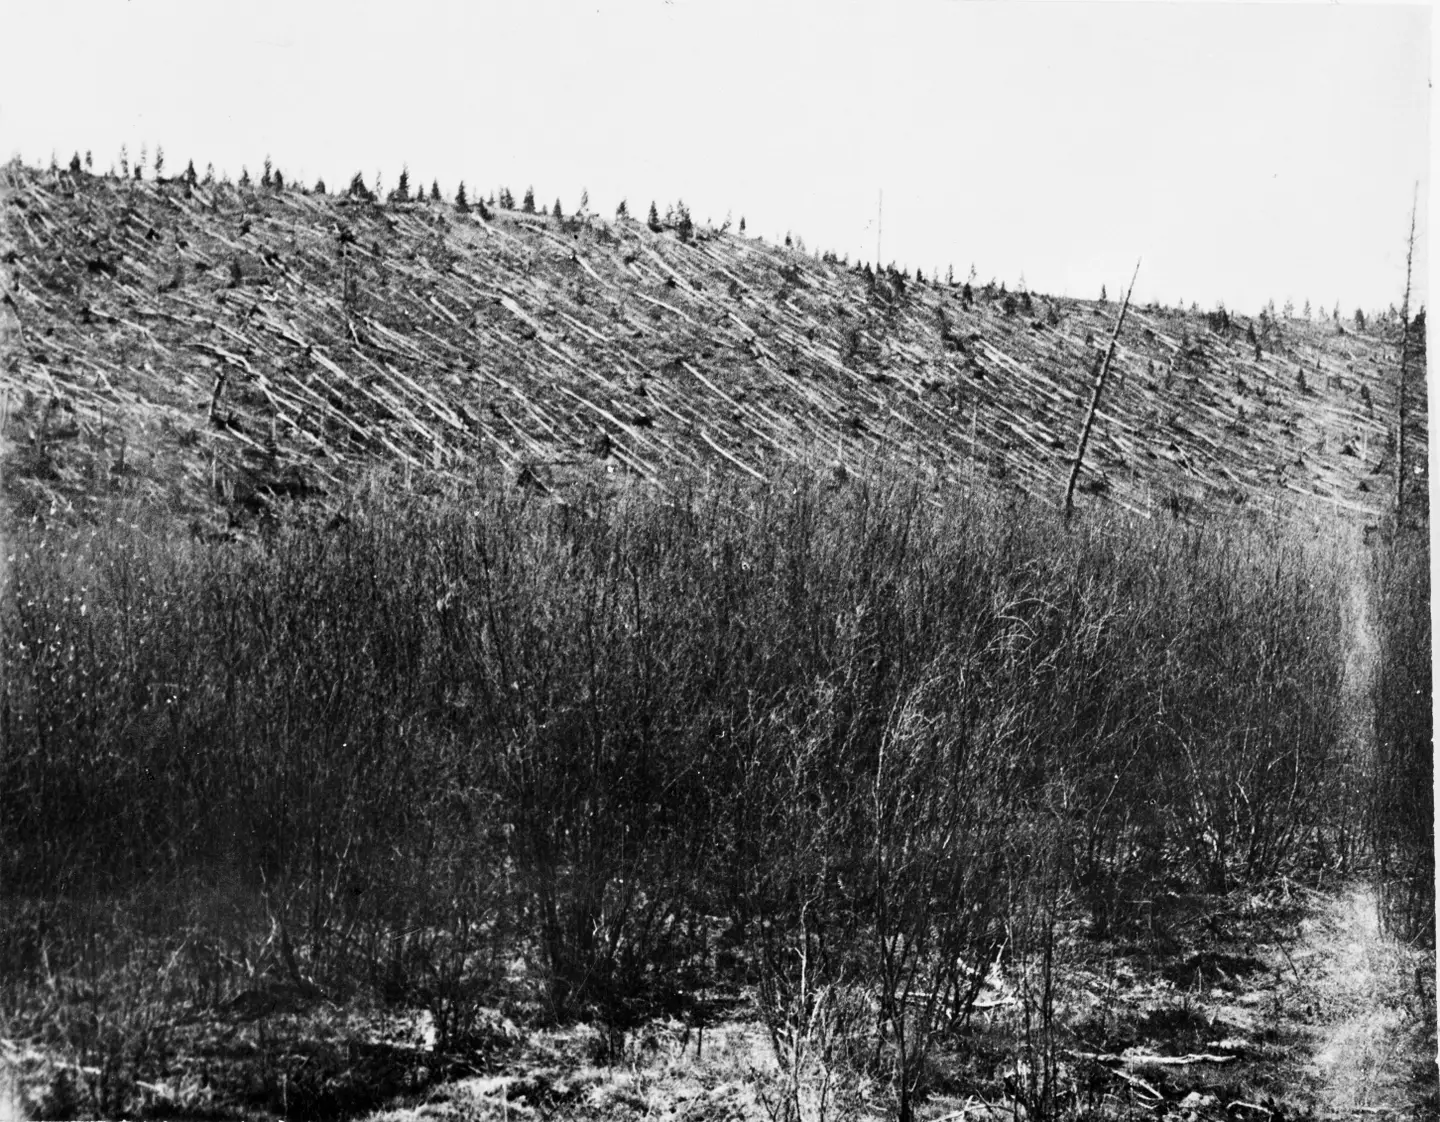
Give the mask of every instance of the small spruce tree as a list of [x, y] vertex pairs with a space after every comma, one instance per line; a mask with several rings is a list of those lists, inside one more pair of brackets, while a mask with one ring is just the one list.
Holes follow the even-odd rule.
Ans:
[[323, 177], [317, 179], [313, 189], [314, 194], [324, 195], [328, 192]]
[[402, 165], [402, 170], [399, 176], [396, 188], [392, 194], [391, 198], [395, 201], [400, 202], [406, 202], [410, 201], [408, 170], [408, 165]]
[[476, 209], [481, 219], [488, 222], [492, 216], [492, 212], [484, 199], [477, 199], [476, 205]]
[[470, 208], [463, 179], [459, 184], [455, 198], [455, 207], [458, 212], [464, 214], [469, 213]]
[[659, 232], [661, 228], [660, 220], [657, 208], [655, 203], [652, 199], [647, 218], [647, 224], [650, 229], [655, 232]]
[[1366, 325], [1365, 317], [1363, 311], [1357, 307], [1354, 316], [1354, 322], [1357, 330], [1363, 330]]
[[676, 207], [677, 220], [676, 229], [682, 242], [688, 242], [692, 239], [694, 227], [688, 207], [681, 200]]
[[193, 159], [187, 161], [187, 166], [181, 177], [186, 185], [193, 188], [197, 182], [197, 174], [194, 166]]
[[206, 170], [202, 181], [202, 185], [208, 187], [213, 186], [215, 179], [215, 175], [213, 163], [207, 162]]
[[78, 150], [72, 156], [69, 166], [69, 170], [72, 175], [77, 176], [81, 173], [82, 166]]
[[499, 194], [499, 207], [506, 210], [513, 210], [515, 205], [513, 196], [507, 187], [501, 187]]
[[352, 178], [347, 194], [351, 198], [374, 203], [376, 197], [367, 186], [362, 173], [357, 171]]
[[86, 171], [89, 172], [93, 170], [93, 158], [91, 150], [87, 149], [84, 159], [84, 166]]
[[163, 146], [157, 144], [155, 155], [154, 173], [157, 180], [161, 179], [164, 167], [164, 151]]
[[583, 216], [588, 212], [589, 202], [588, 189], [582, 188], [582, 193], [580, 197], [577, 214]]
[[744, 236], [746, 232], [746, 221], [743, 214], [739, 221], [738, 230], [739, 235]]
[[441, 194], [438, 185], [438, 180], [432, 180], [432, 184], [430, 192], [430, 201], [435, 202], [441, 201]]
[[624, 220], [629, 218], [627, 199], [622, 198], [616, 208], [615, 215], [616, 220]]
[[122, 143], [119, 154], [119, 166], [121, 178], [128, 178], [130, 173], [127, 148], [125, 144]]
[[1100, 295], [1100, 302], [1105, 303], [1108, 299], [1106, 287], [1102, 283], [1102, 287]]
[[563, 219], [563, 214], [560, 199], [557, 197], [554, 202], [551, 214], [555, 219]]
[[247, 189], [251, 187], [251, 180], [248, 171], [248, 167], [242, 164], [242, 170], [240, 178], [238, 182], [239, 187]]
[[522, 201], [522, 212], [528, 214], [534, 214], [536, 210], [533, 185], [527, 188]]
[[263, 165], [263, 170], [261, 180], [261, 184], [263, 188], [268, 189], [272, 186], [273, 179], [272, 174], [272, 165], [270, 157], [268, 155], [264, 158]]
[[284, 191], [285, 181], [281, 169], [275, 168], [272, 173], [272, 190], [278, 194]]

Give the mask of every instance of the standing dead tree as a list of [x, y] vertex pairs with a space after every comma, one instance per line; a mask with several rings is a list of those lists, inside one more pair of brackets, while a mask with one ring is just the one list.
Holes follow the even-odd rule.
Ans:
[[1416, 210], [1418, 203], [1418, 186], [1416, 187], [1417, 198], [1412, 203], [1412, 215], [1407, 248], [1407, 262], [1406, 285], [1400, 313], [1402, 326], [1397, 399], [1396, 460], [1396, 528], [1398, 532], [1403, 523], [1405, 473], [1405, 399], [1407, 384], [1407, 363], [1410, 328], [1409, 305], [1411, 292]]
[[1126, 294], [1102, 364], [1095, 381], [1090, 404], [1080, 435], [1065, 494], [1064, 517], [1067, 524], [1073, 514], [1073, 497], [1099, 403], [1133, 291], [1133, 287], [1141, 263], [1138, 259], [1136, 268]]

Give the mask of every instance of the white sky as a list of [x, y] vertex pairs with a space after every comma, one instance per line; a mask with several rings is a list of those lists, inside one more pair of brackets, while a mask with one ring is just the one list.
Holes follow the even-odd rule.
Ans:
[[258, 172], [267, 153], [286, 175], [342, 187], [357, 169], [390, 185], [406, 162], [413, 181], [491, 192], [502, 185], [571, 211], [587, 186], [593, 209], [608, 216], [623, 196], [635, 213], [683, 197], [697, 220], [746, 217], [750, 234], [803, 236], [807, 247], [875, 259], [877, 198], [882, 188], [884, 261], [1026, 282], [1032, 290], [1094, 297], [1103, 282], [1114, 296], [1143, 256], [1136, 297], [1257, 311], [1268, 298], [1371, 310], [1400, 300], [1411, 192], [1419, 181], [1421, 238], [1428, 236], [1431, 16], [1429, 5], [1092, 3], [613, 3], [328, 3], [0, 0], [0, 154], [38, 163], [93, 149], [98, 171], [114, 163], [120, 146], [164, 145], [168, 167]]

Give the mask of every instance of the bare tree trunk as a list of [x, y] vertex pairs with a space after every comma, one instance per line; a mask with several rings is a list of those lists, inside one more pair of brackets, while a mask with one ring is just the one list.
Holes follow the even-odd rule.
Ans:
[[1089, 408], [1083, 425], [1066, 490], [1064, 510], [1064, 517], [1067, 524], [1073, 514], [1073, 496], [1104, 385], [1128, 308], [1140, 265], [1138, 261], [1128, 289], [1102, 365], [1096, 379]]
[[1397, 402], [1396, 481], [1396, 531], [1400, 529], [1403, 523], [1405, 472], [1405, 398], [1407, 379], [1408, 340], [1410, 328], [1409, 313], [1409, 303], [1411, 291], [1413, 253], [1415, 237], [1415, 222], [1417, 201], [1412, 201], [1412, 218], [1407, 249], [1407, 270], [1405, 291], [1401, 309], [1402, 331]]

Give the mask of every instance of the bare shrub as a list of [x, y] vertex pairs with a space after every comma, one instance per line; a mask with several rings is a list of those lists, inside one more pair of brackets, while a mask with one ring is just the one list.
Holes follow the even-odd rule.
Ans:
[[1430, 567], [1428, 542], [1423, 533], [1401, 535], [1375, 557], [1371, 582], [1378, 646], [1372, 681], [1375, 747], [1369, 796], [1369, 831], [1379, 870], [1382, 913], [1390, 927], [1406, 939], [1420, 938], [1433, 945], [1435, 928], [1433, 768], [1432, 645], [1430, 622]]
[[[523, 998], [548, 1016], [597, 1020], [612, 1060], [645, 1017], [690, 1017], [719, 933], [748, 951], [793, 1111], [839, 1105], [862, 1088], [884, 1088], [898, 1113], [912, 1114], [928, 1090], [933, 1042], [961, 1030], [1000, 948], [1036, 980], [1032, 1039], [1041, 1059], [1052, 1051], [1044, 984], [1046, 933], [1071, 897], [1087, 907], [1095, 934], [1136, 932], [1168, 894], [1197, 883], [1217, 890], [1315, 871], [1349, 815], [1340, 718], [1341, 614], [1333, 565], [1321, 552], [1238, 525], [1131, 525], [1118, 517], [1062, 529], [1048, 509], [933, 496], [914, 480], [793, 472], [765, 485], [693, 477], [658, 495], [586, 492], [552, 504], [495, 484], [358, 488], [343, 524], [289, 511], [254, 542], [204, 543], [141, 517], [85, 530], [24, 530], [14, 538], [13, 591], [0, 639], [7, 721], [0, 742], [0, 878], [8, 895], [42, 901], [151, 883], [223, 882], [233, 903], [209, 927], [181, 908], [156, 939], [179, 956], [185, 986], [213, 1004], [271, 984], [340, 1001], [364, 991], [431, 1009], [444, 1047], [459, 1047], [506, 988], [503, 961], [533, 961]], [[1417, 819], [1419, 725], [1409, 715], [1382, 736], [1374, 822]], [[1388, 712], [1399, 722], [1427, 659], [1400, 613], [1421, 579], [1395, 572], [1389, 601]], [[1418, 833], [1377, 838], [1397, 879], [1420, 884]], [[5, 983], [43, 1007], [44, 969], [36, 956], [5, 961]], [[1060, 1084], [1036, 1067], [1038, 1103]], [[1051, 895], [1019, 892], [1027, 877]]]

